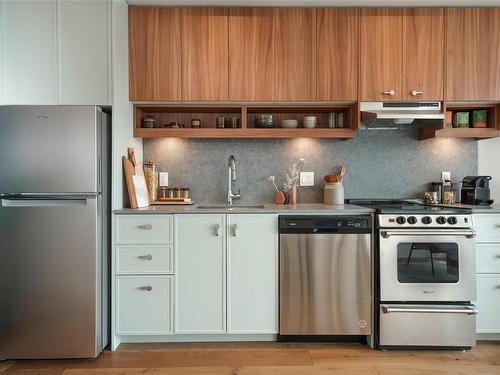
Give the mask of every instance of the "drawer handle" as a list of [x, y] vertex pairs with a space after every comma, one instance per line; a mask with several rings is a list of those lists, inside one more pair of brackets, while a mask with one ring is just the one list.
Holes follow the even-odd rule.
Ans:
[[413, 90], [411, 93], [412, 96], [422, 95], [425, 93], [422, 91]]
[[152, 260], [152, 255], [142, 255], [137, 257], [140, 259], [143, 260]]
[[217, 224], [215, 226], [215, 234], [218, 238], [220, 235], [220, 226], [221, 225]]
[[239, 225], [235, 224], [232, 226], [233, 232], [233, 236], [236, 237], [238, 232], [238, 226]]
[[152, 287], [150, 286], [142, 286], [137, 289], [144, 291], [148, 291], [148, 292], [152, 291]]
[[137, 228], [140, 230], [152, 230], [152, 225], [150, 224], [146, 224], [144, 225], [139, 225]]
[[385, 91], [381, 93], [384, 95], [394, 96], [395, 94], [395, 90], [388, 90], [390, 91]]

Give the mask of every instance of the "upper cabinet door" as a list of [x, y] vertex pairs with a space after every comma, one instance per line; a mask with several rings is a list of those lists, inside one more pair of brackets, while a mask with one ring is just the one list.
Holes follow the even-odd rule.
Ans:
[[318, 87], [317, 100], [357, 100], [358, 87], [359, 47], [359, 13], [358, 9], [343, 8], [323, 8], [317, 10], [318, 38], [318, 74], [317, 83]]
[[446, 62], [447, 71], [446, 86], [446, 99], [451, 100], [500, 100], [500, 55], [497, 50], [500, 43], [500, 8], [458, 8], [454, 9], [447, 9], [446, 24], [447, 45]]
[[182, 8], [182, 97], [186, 100], [228, 100], [228, 95], [228, 17], [229, 9], [219, 8]]
[[317, 58], [317, 50], [316, 9], [310, 8], [275, 8], [275, 42], [276, 64], [276, 76], [277, 100], [316, 100]]
[[414, 9], [404, 9], [403, 14], [403, 88], [402, 99], [407, 100], [443, 100], [444, 68], [444, 9], [438, 8], [418, 8]]
[[38, 105], [57, 104], [57, 65], [56, 0], [41, 0], [39, 1], [6, 1], [2, 4], [4, 8], [3, 18], [4, 44], [5, 104], [33, 104]]
[[130, 79], [130, 100], [181, 100], [181, 10], [174, 8], [129, 7], [129, 21]]
[[361, 91], [360, 95], [362, 100], [386, 101], [391, 100], [402, 100], [402, 89], [402, 9], [392, 8], [363, 8], [361, 12]]
[[272, 8], [235, 8], [230, 10], [229, 21], [229, 100], [272, 100], [275, 96], [275, 82], [274, 29], [273, 16], [274, 12]]
[[110, 56], [110, 24], [109, 3], [105, 1], [97, 1], [80, 0], [76, 1], [59, 1], [60, 53], [60, 104], [67, 104], [84, 105], [82, 104], [96, 105], [111, 104], [109, 72], [111, 67]]

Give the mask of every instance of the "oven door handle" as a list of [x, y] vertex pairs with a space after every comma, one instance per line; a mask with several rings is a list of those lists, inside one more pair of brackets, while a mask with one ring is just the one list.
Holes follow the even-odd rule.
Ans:
[[386, 231], [382, 230], [384, 231], [380, 231], [380, 235], [385, 239], [386, 239], [392, 236], [425, 236], [436, 235], [459, 236], [464, 236], [471, 239], [477, 236], [475, 231], [437, 230], [432, 231], [416, 230], [411, 230], [403, 231], [405, 230], [391, 231]]
[[474, 315], [478, 314], [478, 310], [472, 307], [468, 307], [452, 309], [436, 308], [422, 308], [400, 307], [392, 307], [385, 305], [381, 305], [382, 312], [385, 314], [396, 313], [436, 313], [457, 314], [461, 314]]

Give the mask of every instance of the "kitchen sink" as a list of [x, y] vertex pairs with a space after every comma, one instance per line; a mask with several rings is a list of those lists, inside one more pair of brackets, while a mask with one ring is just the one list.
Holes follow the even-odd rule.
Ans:
[[225, 209], [229, 210], [242, 209], [263, 209], [266, 207], [263, 205], [240, 205], [236, 206], [228, 205], [207, 205], [203, 206], [197, 206], [197, 209]]

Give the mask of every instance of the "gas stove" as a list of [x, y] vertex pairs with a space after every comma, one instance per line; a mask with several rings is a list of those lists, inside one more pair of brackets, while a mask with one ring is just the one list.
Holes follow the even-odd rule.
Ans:
[[473, 223], [472, 218], [471, 211], [468, 209], [440, 206], [426, 205], [418, 202], [406, 200], [384, 200], [357, 199], [353, 200], [347, 200], [349, 204], [363, 206], [375, 209], [377, 213], [378, 227], [383, 228], [471, 228]]

